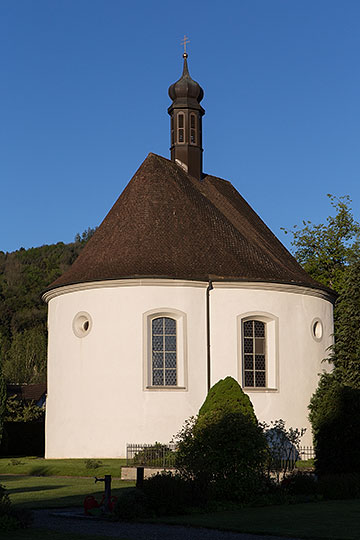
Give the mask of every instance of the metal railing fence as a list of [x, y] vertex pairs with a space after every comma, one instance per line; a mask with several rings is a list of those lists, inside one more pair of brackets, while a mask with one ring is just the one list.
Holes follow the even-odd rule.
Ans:
[[126, 456], [127, 466], [142, 466], [164, 468], [170, 468], [174, 466], [175, 458], [176, 445], [172, 443], [165, 444], [157, 443], [152, 444], [127, 444]]
[[[126, 451], [126, 458], [127, 466], [142, 466], [164, 468], [170, 468], [174, 466], [175, 460], [176, 445], [173, 443], [163, 444], [159, 443], [149, 444], [133, 444], [128, 443]], [[294, 467], [296, 462], [315, 458], [314, 448], [309, 446], [301, 446], [297, 449], [293, 447], [287, 450], [286, 453], [281, 455], [278, 459], [279, 468], [286, 469]], [[276, 456], [272, 457], [277, 461]]]

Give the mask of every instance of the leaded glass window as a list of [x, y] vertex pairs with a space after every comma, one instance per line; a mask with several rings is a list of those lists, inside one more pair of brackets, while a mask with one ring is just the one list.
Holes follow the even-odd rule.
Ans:
[[266, 387], [266, 325], [262, 321], [254, 320], [243, 321], [243, 362], [244, 384], [245, 387]]
[[177, 386], [177, 346], [176, 320], [168, 317], [160, 317], [152, 320], [151, 348], [152, 350], [152, 386]]
[[185, 120], [185, 116], [183, 112], [179, 112], [177, 117], [178, 123], [178, 141], [179, 143], [183, 143], [185, 142], [184, 140]]
[[190, 143], [192, 144], [196, 144], [196, 117], [195, 113], [191, 113], [190, 116]]

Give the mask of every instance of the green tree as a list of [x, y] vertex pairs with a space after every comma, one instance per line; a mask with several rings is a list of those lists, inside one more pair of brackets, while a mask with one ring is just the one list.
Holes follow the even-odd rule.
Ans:
[[335, 338], [334, 345], [331, 352], [330, 359], [334, 366], [334, 371], [337, 381], [355, 388], [360, 389], [360, 260], [350, 266], [346, 275], [343, 281], [342, 294], [340, 295], [336, 304], [335, 317]]
[[328, 358], [334, 368], [331, 374], [322, 374], [318, 387], [311, 400], [309, 407], [316, 454], [316, 465], [318, 473], [341, 472], [359, 470], [360, 452], [358, 441], [360, 402], [360, 226], [355, 219], [350, 205], [351, 199], [347, 196], [337, 198], [328, 194], [335, 214], [328, 217], [325, 224], [314, 225], [310, 222], [303, 222], [303, 228], [294, 227], [292, 231], [293, 239], [294, 255], [307, 272], [318, 281], [333, 288], [338, 294], [334, 312], [335, 328], [334, 335], [335, 339]]
[[360, 419], [360, 390], [345, 384], [338, 380], [335, 372], [322, 377], [316, 392], [313, 396], [309, 407], [310, 411], [309, 419], [312, 425], [316, 455], [315, 464], [318, 474], [355, 473], [360, 473], [360, 448], [359, 441]]
[[[10, 253], [0, 252], [0, 356], [6, 365], [5, 374], [7, 382], [46, 382], [46, 371], [43, 364], [44, 356], [41, 351], [46, 350], [46, 325], [47, 307], [42, 300], [41, 296], [43, 291], [72, 264], [91, 235], [93, 230], [86, 230], [82, 235], [79, 242], [68, 244], [60, 243], [28, 249], [23, 249]], [[31, 348], [37, 350], [36, 357], [31, 360]], [[29, 338], [30, 344], [27, 348], [24, 337]], [[31, 332], [34, 327], [38, 330]], [[37, 346], [33, 343], [37, 340]]]
[[223, 411], [217, 410], [187, 421], [176, 439], [177, 447], [175, 466], [185, 480], [193, 480], [206, 497], [244, 501], [248, 501], [263, 489], [264, 472], [267, 455], [267, 442], [261, 427], [255, 423], [250, 417], [239, 412]]
[[35, 402], [29, 402], [27, 403], [14, 395], [7, 398], [6, 403], [5, 409], [4, 418], [6, 422], [31, 422], [40, 420], [44, 419], [45, 414], [45, 410], [41, 407], [37, 406]]
[[26, 383], [31, 383], [42, 382], [46, 376], [47, 345], [45, 328], [41, 325], [36, 327], [25, 330], [20, 333], [16, 333], [13, 339], [9, 350], [3, 365], [3, 372], [6, 379], [10, 382], [19, 384]]
[[352, 200], [347, 196], [338, 197], [328, 194], [331, 205], [335, 211], [335, 215], [331, 215], [327, 218], [326, 223], [314, 224], [310, 221], [303, 221], [303, 227], [299, 228], [295, 225], [291, 230], [283, 229], [286, 234], [292, 234], [293, 238], [292, 243], [294, 256], [297, 260], [310, 275], [319, 282], [341, 293], [345, 276], [350, 265], [360, 258], [360, 225], [354, 218], [350, 204]]

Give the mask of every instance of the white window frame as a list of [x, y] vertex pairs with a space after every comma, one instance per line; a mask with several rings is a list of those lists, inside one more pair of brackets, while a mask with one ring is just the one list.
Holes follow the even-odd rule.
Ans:
[[[152, 309], [143, 314], [143, 371], [144, 375], [143, 380], [143, 388], [147, 391], [182, 391], [187, 390], [188, 373], [187, 372], [187, 351], [186, 320], [186, 314], [178, 310], [170, 308]], [[176, 320], [176, 339], [177, 371], [177, 386], [166, 385], [162, 386], [158, 385], [152, 385], [152, 320], [163, 317], [167, 317]]]
[[[238, 351], [239, 379], [242, 387], [247, 393], [252, 392], [258, 392], [279, 391], [279, 318], [270, 313], [255, 311], [238, 315]], [[266, 380], [266, 387], [245, 386], [244, 367], [244, 354], [243, 345], [244, 341], [243, 330], [243, 323], [250, 320], [255, 320], [263, 322], [266, 326], [265, 331], [266, 340], [265, 344]]]

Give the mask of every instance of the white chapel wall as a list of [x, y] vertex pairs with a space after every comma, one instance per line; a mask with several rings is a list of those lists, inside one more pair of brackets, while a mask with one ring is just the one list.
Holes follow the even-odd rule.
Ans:
[[[167, 443], [181, 427], [184, 420], [198, 410], [206, 394], [205, 285], [192, 287], [170, 286], [124, 286], [99, 288], [66, 293], [51, 299], [49, 303], [49, 334], [48, 391], [46, 421], [46, 457], [116, 457], [125, 455], [126, 443], [151, 443], [156, 441]], [[185, 312], [188, 330], [186, 338], [187, 356], [187, 388], [180, 390], [144, 391], [143, 314], [158, 308], [161, 313], [170, 309]], [[72, 326], [74, 317], [79, 311], [91, 314], [92, 328], [86, 337], [80, 338], [75, 335]]]
[[[281, 418], [286, 420], [288, 427], [307, 428], [301, 444], [312, 445], [311, 428], [308, 419], [308, 406], [310, 399], [318, 384], [319, 374], [324, 370], [329, 370], [329, 364], [321, 361], [328, 356], [328, 347], [332, 344], [333, 324], [333, 306], [327, 299], [310, 294], [287, 292], [283, 290], [264, 290], [233, 285], [229, 287], [215, 284], [211, 296], [211, 317], [212, 339], [211, 346], [212, 368], [212, 385], [229, 374], [242, 384], [242, 357], [241, 318], [254, 315], [253, 319], [273, 318], [272, 347], [275, 342], [275, 350], [267, 352], [272, 365], [271, 379], [266, 389], [250, 389], [246, 390], [254, 406], [258, 420], [269, 422]], [[313, 325], [316, 320], [321, 321], [323, 328], [323, 337], [319, 340], [313, 338]]]
[[[48, 392], [46, 418], [46, 457], [119, 457], [125, 455], [126, 443], [139, 443], [168, 442], [183, 424], [185, 419], [197, 413], [207, 393], [206, 338], [206, 283], [186, 283], [172, 281], [150, 284], [144, 280], [140, 285], [126, 282], [112, 286], [95, 286], [54, 296], [49, 302], [49, 337]], [[311, 433], [307, 418], [307, 406], [318, 381], [318, 374], [327, 366], [320, 361], [327, 356], [326, 348], [332, 343], [332, 306], [330, 302], [317, 296], [280, 290], [273, 290], [230, 284], [215, 284], [210, 294], [211, 359], [211, 385], [229, 374], [242, 383], [241, 336], [241, 319], [252, 315], [262, 317], [268, 321], [268, 354], [273, 364], [269, 372], [267, 389], [246, 390], [254, 405], [259, 420], [268, 421], [283, 418], [288, 426], [308, 428], [303, 443], [311, 445]], [[144, 329], [147, 315], [157, 311], [163, 314], [175, 312], [185, 320], [183, 348], [186, 362], [184, 380], [185, 389], [146, 389], [146, 339]], [[92, 327], [85, 337], [78, 337], [74, 332], [73, 321], [76, 313], [89, 313]], [[321, 340], [314, 339], [311, 330], [314, 319], [323, 323], [323, 335]]]

